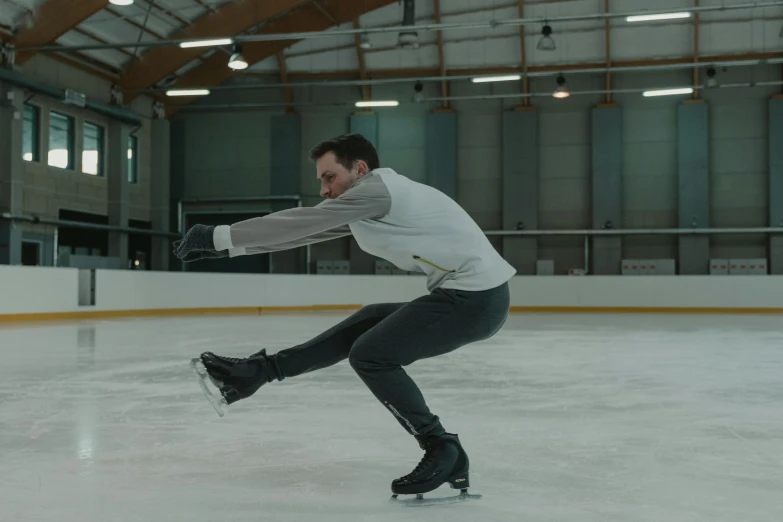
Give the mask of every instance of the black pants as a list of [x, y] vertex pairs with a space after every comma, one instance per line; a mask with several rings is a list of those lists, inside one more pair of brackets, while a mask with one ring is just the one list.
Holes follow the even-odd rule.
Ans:
[[431, 413], [418, 387], [402, 368], [418, 360], [445, 354], [467, 344], [492, 337], [502, 326], [508, 317], [510, 299], [508, 283], [485, 291], [471, 291], [439, 289], [407, 303], [386, 303], [369, 305], [315, 338], [301, 345], [278, 352], [273, 357], [281, 380], [333, 365], [347, 358], [354, 369], [378, 400], [386, 406], [408, 432], [416, 436], [445, 433], [438, 417]]

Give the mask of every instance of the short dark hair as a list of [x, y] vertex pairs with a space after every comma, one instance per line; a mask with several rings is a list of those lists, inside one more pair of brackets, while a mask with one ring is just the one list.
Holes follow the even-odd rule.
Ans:
[[348, 169], [352, 168], [355, 161], [362, 160], [366, 162], [370, 170], [378, 169], [380, 165], [377, 151], [370, 141], [360, 134], [355, 133], [342, 135], [322, 142], [311, 149], [310, 154], [310, 159], [314, 162], [329, 152], [333, 152], [338, 163], [339, 163]]

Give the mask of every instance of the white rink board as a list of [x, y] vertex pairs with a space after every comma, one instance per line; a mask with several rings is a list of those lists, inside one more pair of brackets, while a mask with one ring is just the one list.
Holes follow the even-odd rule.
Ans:
[[[96, 270], [96, 306], [78, 306], [78, 271], [73, 269], [0, 266], [0, 314], [203, 308], [308, 306], [315, 305], [364, 305], [372, 303], [409, 301], [427, 293], [425, 278], [420, 276], [389, 276], [269, 275]], [[694, 276], [585, 276], [519, 277], [511, 279], [511, 306], [516, 307], [704, 308], [783, 308], [783, 276], [746, 276], [728, 277]]]
[[64, 312], [78, 310], [78, 270], [67, 268], [0, 266], [0, 314], [34, 313], [49, 312]]

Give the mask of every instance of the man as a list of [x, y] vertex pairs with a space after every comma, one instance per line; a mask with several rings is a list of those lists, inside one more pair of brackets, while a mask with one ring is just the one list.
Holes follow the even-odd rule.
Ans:
[[392, 482], [393, 495], [426, 493], [446, 483], [465, 492], [469, 485], [469, 460], [456, 434], [447, 433], [437, 416], [431, 413], [418, 387], [402, 368], [418, 360], [445, 354], [467, 344], [492, 337], [505, 322], [509, 309], [509, 281], [516, 271], [497, 253], [478, 226], [456, 202], [436, 189], [411, 180], [379, 164], [378, 154], [370, 142], [358, 134], [349, 134], [320, 143], [311, 152], [325, 201], [314, 207], [293, 208], [226, 226], [195, 225], [175, 246], [176, 255], [183, 261], [285, 250], [352, 234], [362, 250], [391, 262], [403, 270], [424, 272], [429, 293], [408, 303], [382, 303], [367, 306], [307, 343], [268, 356], [264, 350], [244, 359], [219, 356], [207, 351], [200, 358], [211, 378], [217, 382], [227, 405], [252, 395], [263, 384], [328, 367], [346, 359], [375, 396], [418, 441], [425, 454], [418, 466], [409, 474]]

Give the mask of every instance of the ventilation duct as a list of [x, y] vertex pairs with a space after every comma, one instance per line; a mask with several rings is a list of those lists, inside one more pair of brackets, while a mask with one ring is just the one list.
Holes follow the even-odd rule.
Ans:
[[[7, 83], [34, 93], [44, 95], [62, 101], [66, 101], [66, 91], [53, 86], [36, 81], [16, 72], [0, 66], [0, 80]], [[84, 108], [107, 117], [127, 123], [133, 126], [141, 126], [142, 122], [141, 118], [132, 112], [119, 108], [93, 102], [85, 98], [82, 105]]]

